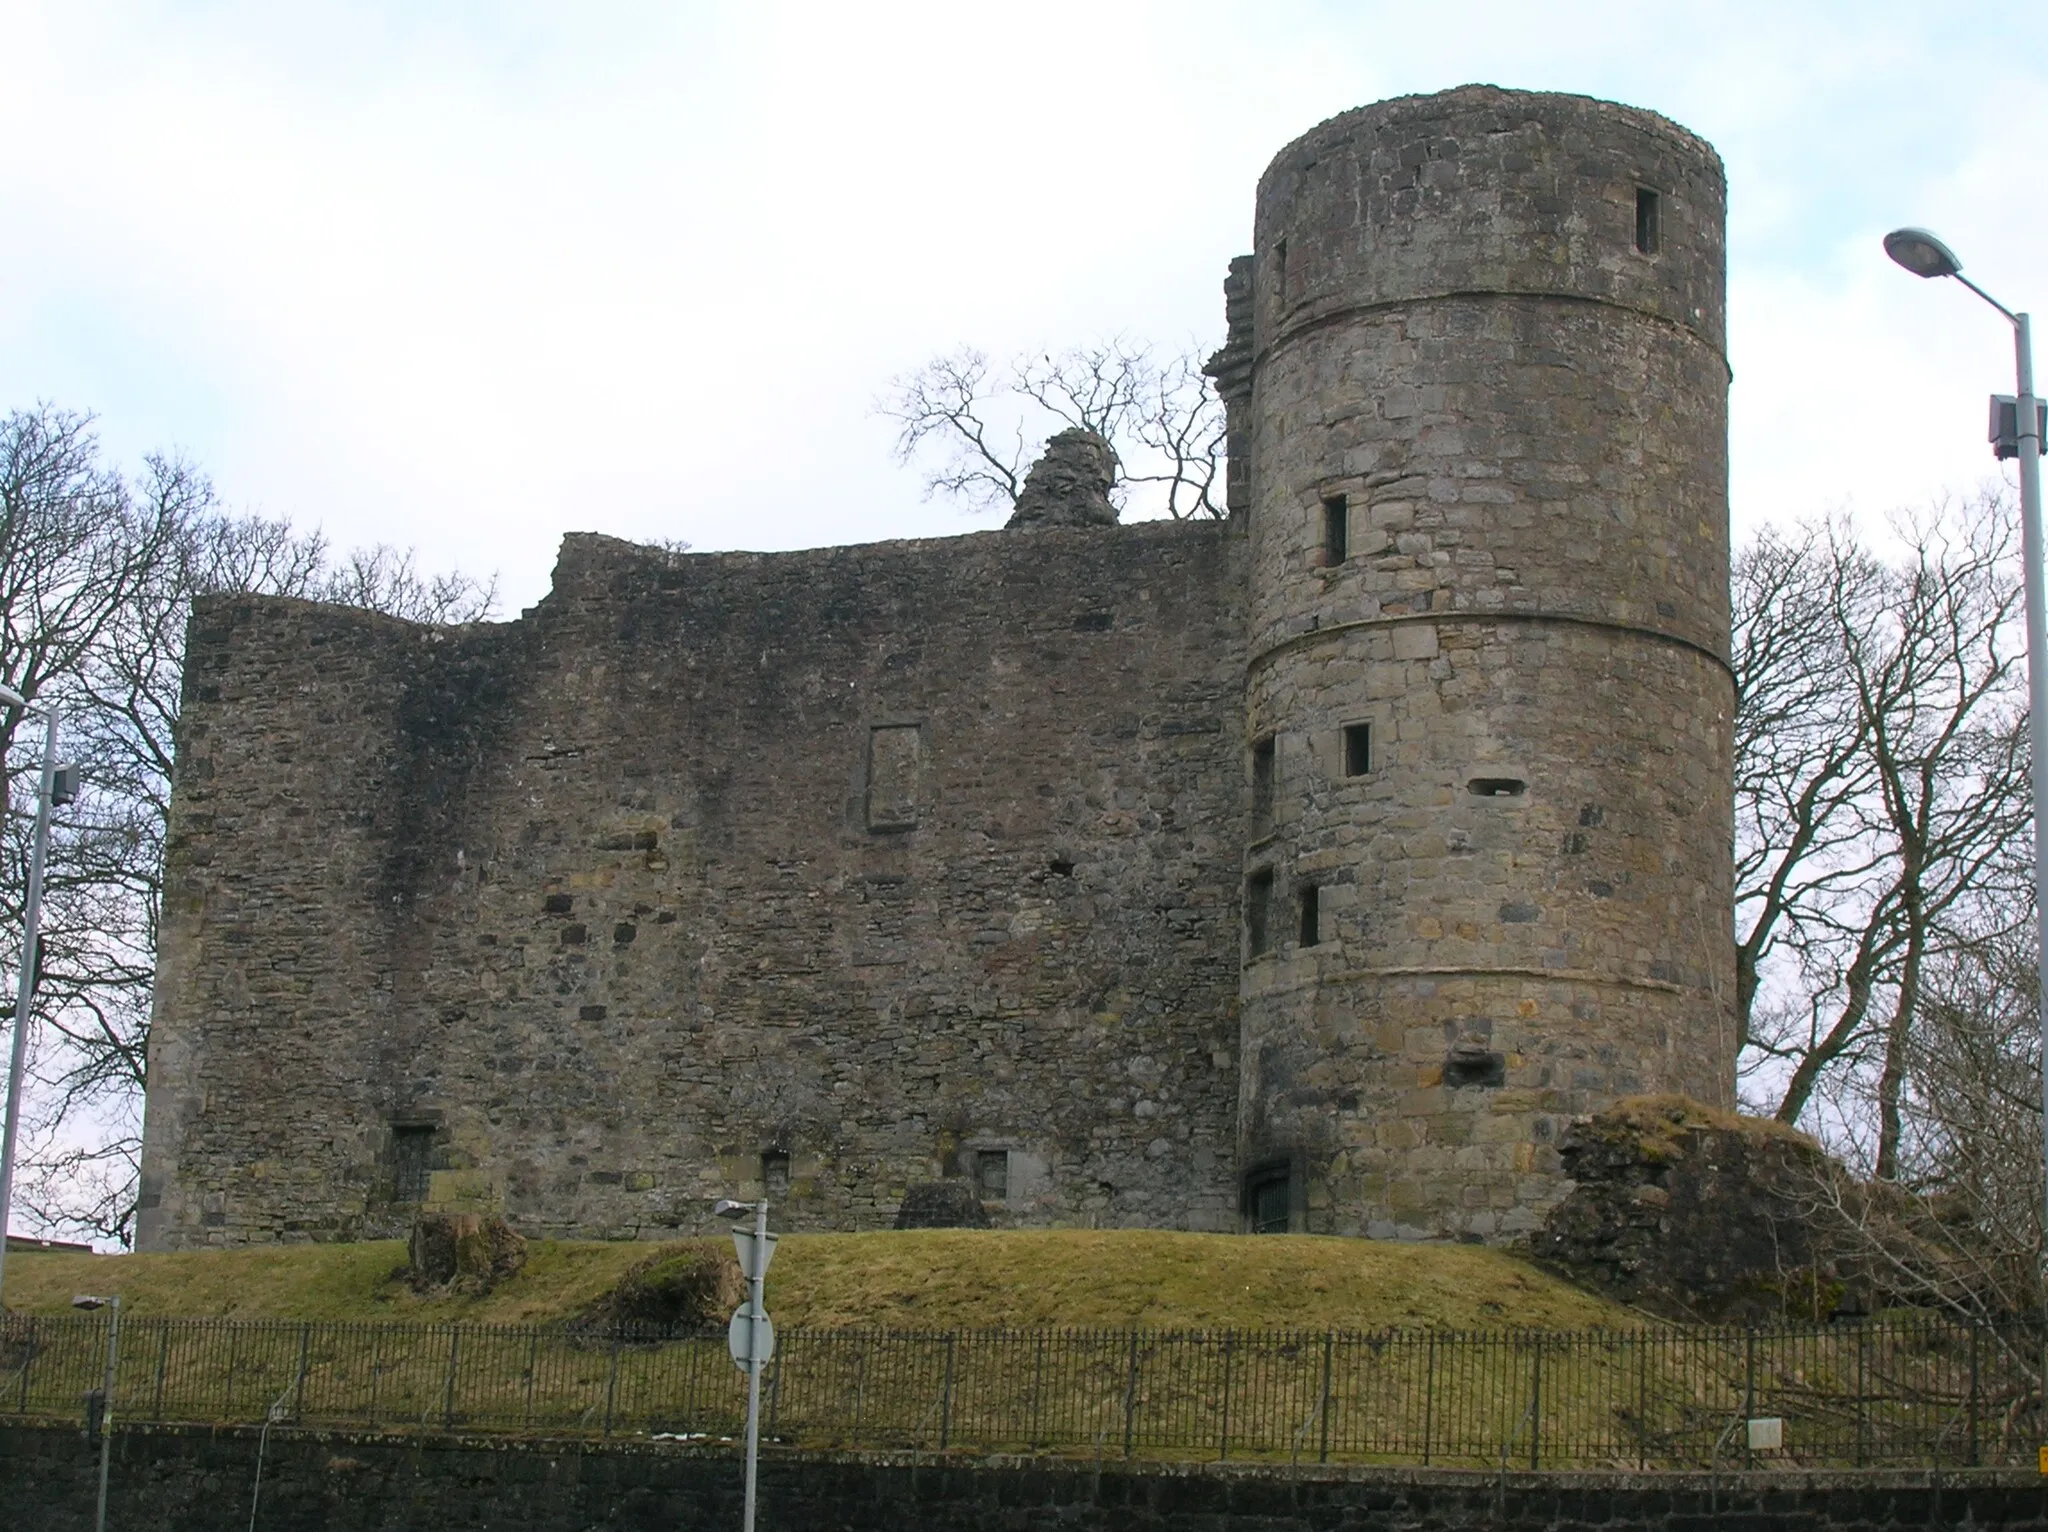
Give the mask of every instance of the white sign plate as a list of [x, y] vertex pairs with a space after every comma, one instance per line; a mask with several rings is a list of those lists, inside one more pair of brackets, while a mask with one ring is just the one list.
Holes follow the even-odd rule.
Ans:
[[[744, 1372], [748, 1370], [750, 1341], [753, 1330], [751, 1305], [743, 1304], [731, 1318], [728, 1337], [730, 1354], [738, 1367]], [[775, 1334], [772, 1320], [764, 1314], [759, 1321], [761, 1348], [760, 1363], [765, 1366], [773, 1358], [775, 1350]]]
[[749, 1280], [764, 1279], [772, 1259], [779, 1236], [770, 1232], [766, 1237], [765, 1254], [761, 1256], [758, 1271], [753, 1266], [756, 1239], [753, 1231], [735, 1228], [731, 1232], [740, 1267], [743, 1273]]

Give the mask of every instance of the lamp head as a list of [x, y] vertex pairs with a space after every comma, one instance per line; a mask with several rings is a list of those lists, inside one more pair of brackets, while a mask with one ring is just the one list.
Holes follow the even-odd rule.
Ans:
[[116, 1300], [112, 1297], [88, 1294], [77, 1294], [71, 1301], [73, 1308], [84, 1310], [96, 1310], [110, 1305]]
[[730, 1219], [736, 1219], [751, 1214], [754, 1210], [754, 1204], [727, 1198], [720, 1198], [714, 1205], [712, 1210], [715, 1216]]
[[1962, 263], [1944, 243], [1929, 231], [1909, 227], [1895, 230], [1884, 236], [1883, 243], [1887, 254], [1896, 264], [1918, 276], [1925, 278], [1956, 276], [1962, 269]]
[[11, 707], [24, 708], [28, 706], [26, 698], [18, 691], [10, 686], [0, 684], [0, 705]]

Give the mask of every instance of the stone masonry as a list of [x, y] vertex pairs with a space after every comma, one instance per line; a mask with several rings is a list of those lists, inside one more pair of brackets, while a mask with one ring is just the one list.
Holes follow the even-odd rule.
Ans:
[[679, 555], [582, 534], [566, 538], [550, 596], [514, 622], [437, 630], [313, 603], [230, 596], [200, 603], [190, 634], [150, 1068], [140, 1238], [144, 1248], [397, 1234], [419, 1207], [501, 1212], [527, 1234], [631, 1237], [704, 1227], [715, 1196], [766, 1192], [788, 1228], [887, 1228], [911, 1185], [965, 1179], [997, 1222], [1497, 1238], [1529, 1228], [1567, 1189], [1555, 1146], [1567, 1122], [1627, 1093], [1732, 1094], [1728, 611], [1720, 165], [1709, 147], [1655, 115], [1585, 99], [1470, 88], [1348, 112], [1281, 152], [1260, 186], [1253, 255], [1230, 263], [1227, 344], [1211, 365], [1229, 414], [1229, 521], [1114, 526], [1100, 438], [1068, 441], [1042, 465], [1027, 530], [796, 553]]

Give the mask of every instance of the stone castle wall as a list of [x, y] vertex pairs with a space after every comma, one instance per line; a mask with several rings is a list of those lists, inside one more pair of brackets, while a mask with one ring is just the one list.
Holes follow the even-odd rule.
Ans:
[[409, 1173], [437, 1205], [501, 1207], [531, 1232], [613, 1237], [699, 1225], [713, 1197], [771, 1187], [780, 1225], [818, 1229], [886, 1226], [908, 1183], [975, 1168], [979, 1152], [1007, 1151], [999, 1221], [1234, 1227], [1238, 908], [1233, 848], [1242, 837], [1242, 543], [1220, 526], [1167, 525], [1010, 533], [778, 555], [672, 555], [589, 536], [566, 541], [553, 595], [516, 623], [437, 631], [310, 603], [236, 597], [202, 604], [192, 629], [149, 1101], [141, 1239], [146, 1247], [395, 1233], [410, 1219]]
[[1246, 971], [1241, 1160], [1291, 1168], [1297, 1228], [1406, 1237], [1526, 1232], [1564, 1189], [1555, 1143], [1568, 1119], [1635, 1090], [1675, 1090], [1722, 1102], [1732, 1089], [1730, 677], [1720, 167], [1710, 148], [1658, 117], [1605, 103], [1474, 87], [1347, 112], [1282, 151], [1261, 182], [1248, 339], [1251, 579], [1247, 714], [1269, 786], [1247, 855], [1248, 887], [1269, 903], [1267, 950]]

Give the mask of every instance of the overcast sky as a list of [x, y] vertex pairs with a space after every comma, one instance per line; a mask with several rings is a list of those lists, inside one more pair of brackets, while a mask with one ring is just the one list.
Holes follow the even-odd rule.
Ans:
[[43, 400], [94, 411], [119, 458], [175, 447], [208, 470], [228, 504], [324, 527], [336, 542], [416, 545], [427, 564], [501, 575], [508, 613], [539, 598], [564, 530], [686, 540], [699, 549], [775, 548], [968, 531], [993, 521], [922, 499], [872, 404], [890, 378], [963, 341], [999, 354], [1119, 332], [1207, 350], [1221, 339], [1220, 277], [1248, 241], [1255, 179], [1274, 151], [1324, 117], [1361, 102], [1475, 81], [1595, 94], [1662, 111], [1716, 143], [1729, 168], [1734, 511], [1738, 528], [1847, 505], [1863, 516], [1991, 477], [1983, 396], [2012, 388], [2009, 330], [1956, 284], [1917, 282], [1883, 260], [1878, 236], [1900, 222], [1935, 227], [2005, 302], [2048, 311], [2048, 7], [1899, 4], [1161, 3], [902, 4], [468, 3], [0, 3], [0, 408]]

